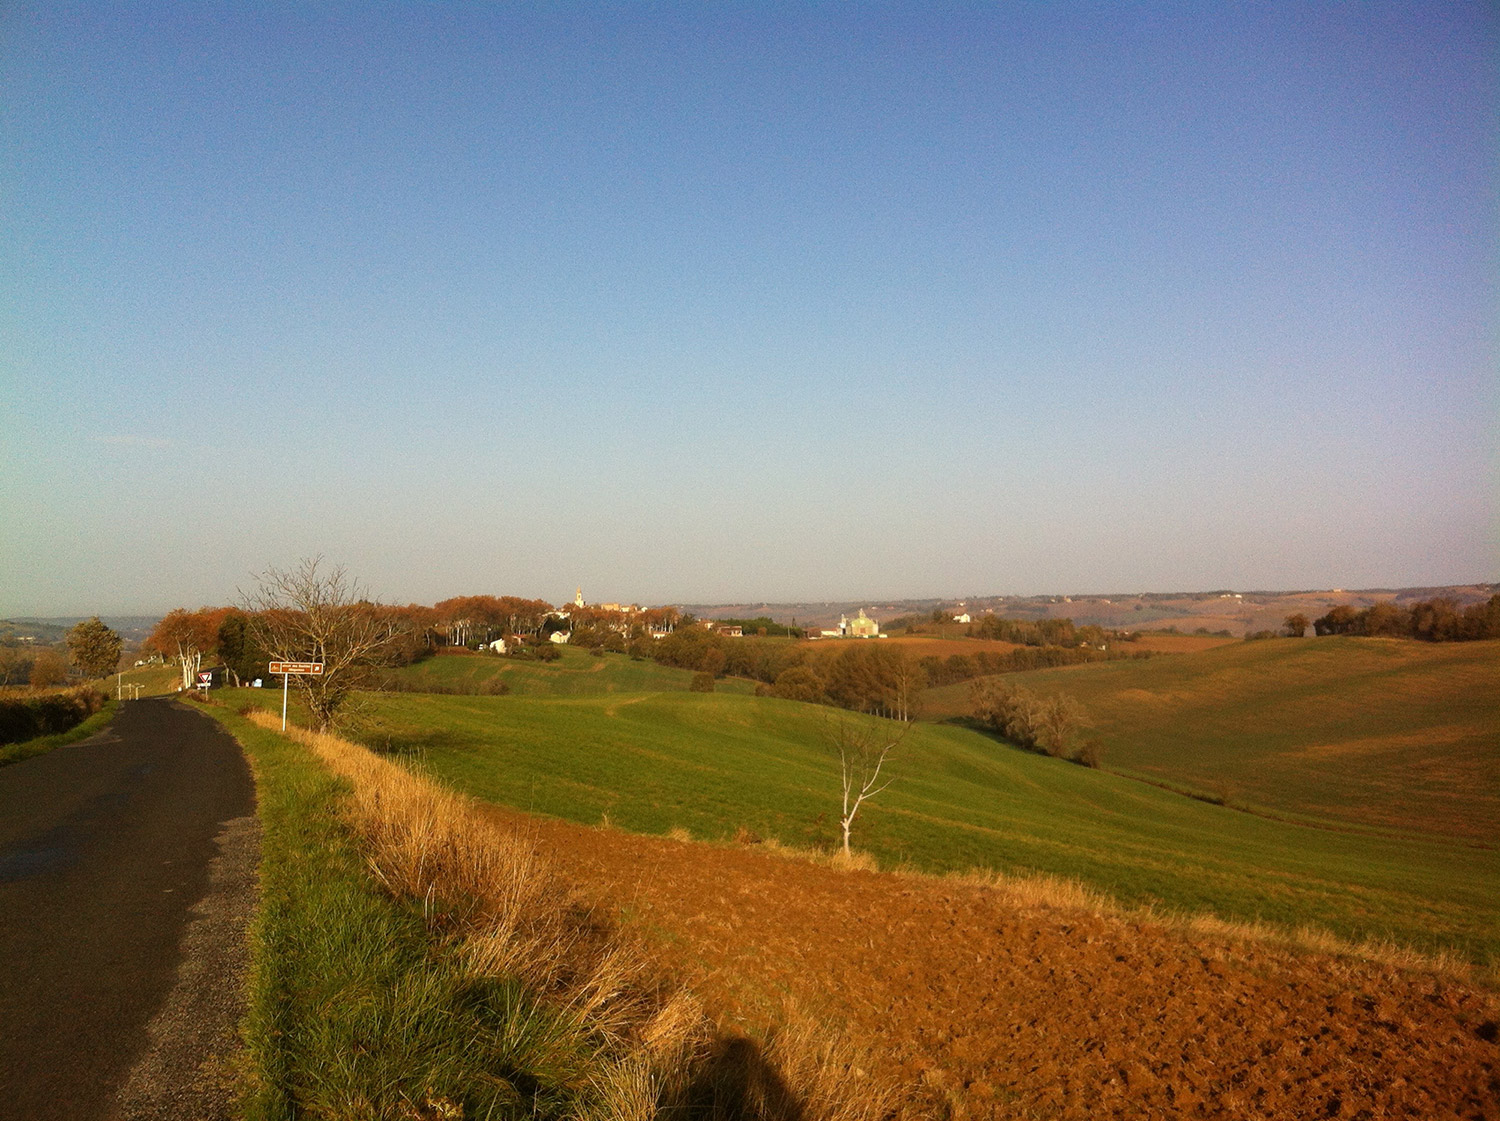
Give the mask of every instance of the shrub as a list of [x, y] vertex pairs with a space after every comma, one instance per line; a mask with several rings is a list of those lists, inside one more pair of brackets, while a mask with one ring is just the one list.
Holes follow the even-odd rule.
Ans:
[[1102, 760], [1103, 744], [1095, 737], [1091, 737], [1082, 744], [1073, 757], [1073, 761], [1087, 767], [1096, 769], [1100, 767]]

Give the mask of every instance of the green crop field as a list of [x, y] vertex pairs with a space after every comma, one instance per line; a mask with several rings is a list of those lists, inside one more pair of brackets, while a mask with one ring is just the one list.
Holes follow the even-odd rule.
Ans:
[[[636, 661], [622, 654], [607, 654], [597, 657], [582, 649], [559, 646], [560, 660], [550, 663], [485, 653], [445, 654], [425, 660], [396, 672], [395, 677], [408, 687], [417, 690], [433, 686], [471, 690], [497, 678], [509, 686], [511, 693], [520, 696], [581, 696], [673, 690], [687, 690], [694, 675], [691, 671], [658, 665], [650, 660]], [[719, 679], [715, 684], [716, 691], [749, 693], [754, 691], [754, 683], [737, 679]]]
[[[1479, 962], [1500, 961], [1500, 866], [1494, 852], [1452, 837], [1394, 837], [1279, 821], [1197, 801], [1141, 782], [1018, 751], [966, 727], [915, 725], [891, 766], [894, 785], [864, 810], [855, 827], [855, 843], [889, 866], [907, 864], [930, 872], [976, 868], [1048, 873], [1078, 879], [1126, 902], [1293, 926], [1311, 923], [1351, 938], [1382, 937], [1425, 948], [1451, 948]], [[676, 691], [579, 697], [368, 695], [367, 743], [402, 753], [443, 781], [485, 799], [573, 820], [657, 833], [681, 826], [699, 837], [725, 840], [743, 828], [799, 846], [831, 845], [837, 835], [838, 765], [826, 747], [826, 721], [849, 717], [829, 709], [767, 698]]]
[[[1105, 768], [1221, 798], [1256, 810], [1364, 828], [1443, 836], [1491, 845], [1500, 837], [1500, 641], [1434, 644], [1406, 640], [1332, 637], [1239, 643], [1198, 653], [1014, 675], [1013, 680], [1039, 692], [1065, 692], [1083, 703], [1103, 744]], [[951, 686], [928, 694], [926, 711], [933, 716], [964, 713], [968, 706], [968, 686]]]

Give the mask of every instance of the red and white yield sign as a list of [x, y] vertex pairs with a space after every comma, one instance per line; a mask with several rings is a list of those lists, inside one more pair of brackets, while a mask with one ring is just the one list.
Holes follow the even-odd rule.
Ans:
[[322, 675], [324, 668], [324, 663], [318, 662], [292, 662], [274, 661], [269, 663], [269, 672], [273, 675], [279, 674], [308, 675]]

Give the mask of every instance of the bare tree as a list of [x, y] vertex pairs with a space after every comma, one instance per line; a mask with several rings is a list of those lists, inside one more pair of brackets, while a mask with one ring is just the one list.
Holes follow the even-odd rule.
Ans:
[[881, 772], [889, 756], [902, 742], [910, 731], [910, 723], [863, 717], [838, 717], [825, 724], [825, 736], [839, 757], [841, 768], [842, 800], [841, 828], [843, 855], [850, 856], [850, 838], [853, 822], [863, 803], [887, 789], [894, 779], [888, 777], [881, 782]]
[[288, 570], [269, 569], [258, 576], [260, 588], [241, 599], [251, 618], [251, 630], [256, 641], [273, 660], [323, 663], [321, 675], [296, 675], [296, 681], [319, 731], [332, 727], [353, 690], [359, 687], [367, 670], [382, 663], [393, 638], [385, 624], [377, 605], [368, 599], [365, 589], [340, 566], [320, 572], [321, 557], [302, 560], [296, 568]]

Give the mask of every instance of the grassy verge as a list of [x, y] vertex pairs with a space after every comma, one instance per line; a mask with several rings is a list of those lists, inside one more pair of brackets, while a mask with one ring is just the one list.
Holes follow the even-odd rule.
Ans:
[[0, 746], [0, 767], [46, 753], [59, 747], [85, 739], [102, 730], [115, 715], [117, 702], [108, 699], [101, 709], [68, 731], [39, 737], [24, 741]]
[[[255, 768], [263, 825], [262, 910], [254, 934], [255, 963], [248, 1030], [254, 1070], [245, 1114], [252, 1121], [278, 1121], [300, 1116], [379, 1119], [498, 1118], [642, 1119], [659, 1116], [713, 1119], [802, 1116], [764, 1107], [754, 1091], [777, 1051], [721, 1045], [695, 1003], [595, 910], [560, 883], [524, 838], [499, 834], [469, 803], [344, 740], [298, 732], [292, 740], [274, 731], [278, 720], [239, 718], [216, 706], [211, 710], [243, 743]], [[830, 1097], [818, 1116], [855, 1119], [871, 1116], [879, 1095], [838, 1093], [855, 1065], [825, 1047], [807, 1063], [808, 1052], [780, 1057], [782, 1069], [797, 1071], [804, 1103]]]
[[250, 1121], [278, 1121], [302, 1116], [439, 1118], [446, 1117], [566, 1116], [573, 1104], [589, 1050], [557, 1015], [549, 1014], [512, 981], [474, 978], [434, 937], [421, 908], [382, 889], [368, 874], [366, 858], [346, 816], [351, 784], [330, 774], [310, 753], [282, 736], [215, 709], [246, 749], [255, 767], [263, 826], [262, 909], [253, 934], [255, 962], [248, 1027], [253, 1073], [246, 1114]]

